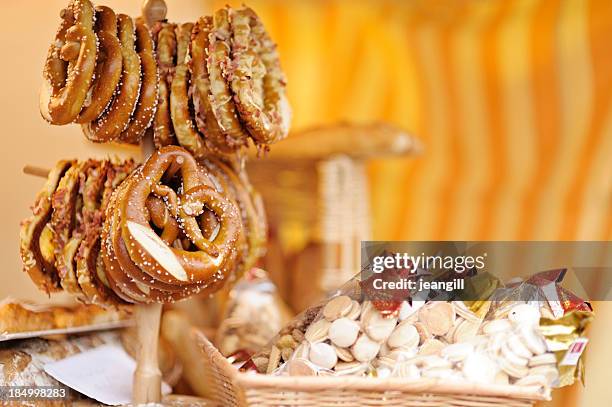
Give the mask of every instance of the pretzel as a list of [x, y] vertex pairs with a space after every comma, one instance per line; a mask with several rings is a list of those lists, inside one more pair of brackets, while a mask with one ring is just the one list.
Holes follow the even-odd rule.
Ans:
[[214, 177], [222, 183], [223, 187], [230, 190], [236, 201], [239, 207], [242, 218], [242, 222], [246, 230], [245, 234], [246, 238], [245, 246], [241, 261], [235, 274], [239, 276], [254, 266], [257, 261], [265, 254], [265, 249], [267, 229], [265, 221], [265, 214], [261, 213], [263, 206], [259, 196], [254, 194], [250, 185], [245, 183], [246, 178], [242, 178], [237, 175], [235, 171], [218, 159], [211, 157], [201, 162]]
[[252, 138], [259, 144], [271, 144], [285, 138], [288, 134], [291, 116], [291, 112], [285, 91], [286, 80], [280, 66], [280, 62], [275, 43], [270, 38], [261, 21], [252, 9], [245, 7], [239, 10], [229, 9], [232, 32], [232, 63], [223, 65], [226, 69], [226, 77], [231, 78], [231, 88], [234, 94], [234, 101], [239, 112], [240, 117]]
[[230, 145], [215, 118], [209, 98], [210, 86], [207, 65], [207, 51], [209, 47], [209, 36], [213, 26], [212, 17], [206, 16], [200, 18], [193, 28], [192, 37], [190, 44], [190, 58], [189, 66], [191, 73], [191, 80], [190, 93], [191, 91], [195, 123], [200, 133], [204, 135], [204, 141], [208, 150], [221, 154], [226, 154], [231, 153], [236, 149], [237, 145]]
[[73, 165], [74, 161], [60, 161], [50, 172], [43, 188], [38, 194], [33, 209], [33, 215], [22, 222], [20, 233], [20, 253], [24, 270], [39, 289], [47, 293], [61, 291], [60, 280], [55, 267], [55, 259], [51, 236], [51, 229], [47, 225], [51, 218], [52, 209], [51, 198], [60, 181], [68, 169]]
[[156, 302], [163, 303], [172, 302], [182, 299], [191, 294], [188, 290], [170, 285], [165, 285], [166, 290], [150, 287], [159, 282], [142, 271], [131, 259], [121, 235], [121, 231], [119, 227], [121, 211], [121, 203], [125, 198], [125, 192], [134, 179], [131, 175], [113, 193], [108, 205], [102, 236], [102, 258], [105, 264], [105, 273], [108, 281], [114, 292], [125, 301], [133, 303], [151, 303]]
[[[216, 279], [223, 279], [229, 271], [226, 266], [240, 233], [240, 220], [238, 210], [231, 202], [214, 189], [210, 181], [191, 155], [186, 150], [176, 147], [165, 147], [152, 155], [140, 172], [134, 175], [134, 181], [128, 185], [125, 199], [121, 200], [121, 234], [130, 257], [135, 264], [153, 278], [188, 289], [195, 284], [207, 286]], [[148, 196], [163, 188], [159, 183], [163, 176], [173, 163], [179, 164], [183, 192], [179, 198], [178, 217], [187, 237], [197, 247], [197, 251], [188, 251], [167, 246], [150, 228], [145, 205]], [[205, 207], [216, 215], [220, 225], [218, 233], [211, 241], [207, 240], [200, 229], [197, 218], [204, 212]]]
[[177, 62], [170, 88], [170, 111], [173, 125], [176, 135], [179, 144], [195, 156], [200, 157], [206, 153], [206, 149], [204, 141], [194, 124], [191, 116], [188, 93], [188, 83], [189, 79], [188, 70], [188, 66], [185, 61], [189, 45], [193, 24], [189, 23], [178, 25], [176, 32], [177, 44]]
[[112, 99], [115, 90], [121, 78], [122, 63], [121, 45], [117, 37], [117, 19], [115, 14], [111, 8], [104, 6], [97, 6], [95, 9], [95, 29], [99, 45], [94, 78], [86, 100], [82, 109], [75, 121], [80, 124], [91, 122], [101, 115]]
[[224, 71], [223, 67], [231, 65], [230, 55], [231, 49], [230, 45], [231, 35], [227, 9], [220, 9], [214, 14], [213, 21], [214, 28], [209, 37], [209, 57], [207, 60], [207, 68], [209, 76], [210, 90], [210, 95], [209, 99], [212, 107], [213, 113], [220, 128], [224, 135], [225, 143], [231, 148], [235, 150], [247, 145], [248, 135], [239, 119], [230, 88], [224, 76]]
[[151, 124], [155, 115], [157, 105], [158, 93], [158, 71], [154, 51], [154, 43], [151, 34], [146, 26], [143, 22], [136, 21], [136, 47], [141, 63], [141, 85], [139, 99], [131, 119], [130, 123], [120, 136], [120, 140], [127, 143], [136, 144], [141, 140], [145, 133], [145, 131]]
[[77, 281], [87, 302], [105, 306], [110, 304], [115, 305], [121, 303], [120, 299], [115, 295], [108, 285], [103, 269], [100, 263], [100, 233], [103, 221], [103, 205], [104, 193], [107, 187], [107, 176], [115, 171], [110, 161], [102, 161], [99, 166], [94, 166], [87, 171], [85, 181], [82, 185], [83, 195], [83, 217], [85, 226], [79, 247], [75, 258]]
[[86, 99], [93, 78], [96, 60], [96, 37], [93, 30], [94, 12], [93, 6], [89, 0], [72, 0], [68, 7], [61, 12], [60, 16], [62, 20], [54, 40], [49, 49], [43, 73], [44, 80], [39, 97], [40, 111], [43, 118], [52, 124], [58, 125], [70, 123], [77, 117]]
[[118, 32], [121, 45], [121, 50], [123, 59], [121, 80], [114, 99], [103, 115], [92, 122], [82, 125], [83, 131], [88, 139], [95, 142], [107, 142], [117, 139], [126, 128], [136, 105], [139, 96], [140, 82], [140, 60], [138, 55], [135, 50], [134, 39], [134, 24], [132, 20], [129, 16], [122, 14], [117, 14], [118, 26]]
[[[116, 293], [129, 302], [143, 303], [158, 302], [164, 303], [177, 301], [209, 288], [206, 284], [193, 284], [188, 287], [169, 284], [160, 281], [153, 276], [145, 273], [133, 262], [127, 250], [126, 245], [121, 236], [121, 230], [118, 226], [122, 219], [121, 214], [121, 204], [126, 198], [125, 192], [133, 185], [139, 170], [130, 176], [113, 194], [107, 210], [102, 242], [103, 248], [103, 259], [106, 265], [107, 278]], [[150, 195], [146, 202], [152, 202]]]
[[53, 211], [50, 223], [54, 233], [54, 239], [56, 266], [59, 275], [62, 288], [80, 299], [83, 295], [77, 280], [74, 259], [82, 239], [82, 233], [84, 225], [82, 212], [83, 204], [82, 185], [84, 176], [90, 168], [96, 165], [95, 160], [86, 160], [88, 161], [75, 163], [64, 175], [52, 197], [52, 203]]
[[168, 77], [174, 66], [174, 60], [176, 53], [175, 24], [159, 23], [156, 27], [157, 61], [159, 68], [159, 80], [158, 103], [157, 109], [154, 118], [154, 145], [158, 148], [168, 145], [176, 144], [176, 140], [170, 114], [170, 108], [169, 104], [170, 92], [168, 81]]

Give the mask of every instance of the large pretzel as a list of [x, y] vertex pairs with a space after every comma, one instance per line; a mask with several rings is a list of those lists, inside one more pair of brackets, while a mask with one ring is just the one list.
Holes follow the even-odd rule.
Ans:
[[43, 188], [37, 196], [33, 209], [33, 215], [22, 222], [20, 233], [20, 252], [24, 270], [41, 290], [47, 293], [61, 291], [60, 280], [55, 267], [55, 252], [52, 241], [52, 231], [48, 224], [51, 218], [52, 212], [51, 198], [60, 181], [66, 172], [74, 163], [73, 161], [60, 161], [50, 172]]
[[115, 293], [125, 301], [135, 303], [164, 303], [176, 301], [184, 298], [199, 290], [200, 286], [193, 285], [189, 290], [184, 287], [178, 287], [164, 283], [145, 273], [133, 262], [127, 250], [126, 245], [121, 235], [120, 223], [121, 219], [121, 202], [125, 197], [125, 193], [133, 181], [132, 175], [113, 193], [106, 212], [106, 217], [102, 237], [102, 255], [105, 266], [105, 272], [109, 283]]
[[136, 144], [141, 140], [145, 133], [145, 131], [151, 124], [155, 115], [157, 105], [158, 91], [158, 81], [159, 81], [157, 64], [154, 51], [154, 43], [148, 28], [140, 21], [136, 21], [136, 46], [141, 64], [141, 76], [142, 78], [138, 102], [134, 111], [129, 126], [120, 134], [120, 140], [127, 143]]
[[129, 16], [122, 14], [117, 14], [118, 26], [118, 32], [121, 45], [121, 50], [123, 59], [121, 80], [115, 97], [108, 108], [102, 116], [91, 122], [82, 125], [83, 130], [87, 138], [95, 142], [107, 142], [117, 139], [126, 128], [138, 100], [140, 84], [140, 60], [138, 55], [135, 50], [135, 46], [134, 41], [135, 37], [134, 24], [132, 20]]
[[76, 120], [77, 123], [87, 123], [92, 121], [101, 115], [110, 102], [121, 78], [122, 62], [121, 45], [117, 37], [117, 17], [111, 8], [104, 6], [98, 6], [94, 9], [96, 18], [95, 27], [99, 45], [97, 56], [95, 74], [94, 79], [88, 97], [79, 115]]
[[94, 13], [93, 6], [89, 0], [72, 0], [68, 7], [61, 12], [62, 21], [55, 38], [49, 49], [43, 73], [44, 79], [40, 94], [40, 108], [41, 114], [49, 123], [58, 125], [70, 123], [77, 117], [85, 101], [93, 79], [97, 52], [96, 36], [93, 29]]
[[206, 152], [205, 142], [193, 122], [189, 104], [188, 90], [189, 76], [188, 66], [185, 60], [187, 55], [190, 41], [193, 24], [189, 23], [178, 25], [176, 33], [177, 45], [177, 62], [170, 90], [170, 109], [172, 121], [178, 143], [190, 152], [197, 157], [203, 156]]
[[252, 9], [246, 7], [238, 10], [229, 9], [232, 32], [232, 63], [224, 65], [227, 77], [231, 78], [231, 88], [234, 93], [234, 99], [241, 118], [253, 139], [259, 144], [271, 144], [284, 138], [288, 135], [291, 113], [285, 90], [286, 80], [280, 65], [276, 44], [272, 41], [259, 18]]
[[[204, 283], [223, 268], [232, 251], [235, 250], [235, 243], [239, 236], [240, 219], [238, 209], [209, 184], [202, 182], [203, 171], [192, 156], [184, 149], [173, 147], [167, 147], [156, 152], [143, 167], [141, 173], [126, 194], [126, 198], [122, 203], [122, 234], [131, 257], [145, 272], [171, 284], [186, 285], [197, 283]], [[198, 250], [194, 252], [171, 248], [166, 257], [162, 257], [154, 247], [161, 249], [168, 248], [158, 237], [152, 235], [144, 208], [148, 195], [161, 189], [160, 181], [171, 164], [178, 164], [183, 183], [178, 215], [186, 235]], [[206, 240], [201, 231], [197, 219], [206, 209], [213, 211], [219, 221], [220, 227], [216, 236], [212, 241]]]

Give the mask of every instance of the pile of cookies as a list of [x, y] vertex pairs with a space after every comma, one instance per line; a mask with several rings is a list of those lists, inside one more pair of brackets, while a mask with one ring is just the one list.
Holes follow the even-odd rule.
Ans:
[[197, 23], [174, 24], [161, 22], [150, 28], [140, 19], [135, 20], [124, 14], [117, 14], [109, 7], [93, 5], [89, 0], [74, 0], [60, 13], [61, 24], [49, 49], [43, 73], [44, 80], [40, 95], [40, 112], [50, 124], [62, 125], [74, 122], [80, 124], [87, 139], [96, 142], [110, 142], [138, 143], [147, 131], [153, 132], [156, 148], [172, 144], [179, 144], [198, 158], [210, 153], [229, 154], [247, 146], [249, 139], [259, 146], [266, 146], [287, 137], [291, 114], [285, 91], [286, 82], [275, 46], [258, 16], [249, 8], [234, 9], [227, 7], [217, 11], [214, 15], [200, 18]]
[[[270, 373], [296, 375], [364, 375], [380, 377], [428, 378], [459, 380], [482, 383], [551, 386], [558, 377], [555, 355], [548, 351], [546, 343], [538, 330], [540, 311], [534, 306], [523, 303], [514, 303], [503, 316], [487, 321], [470, 310], [463, 302], [423, 301], [403, 302], [397, 313], [385, 317], [371, 301], [357, 302], [344, 294], [333, 298], [324, 306], [316, 320], [306, 328], [303, 341], [292, 348], [292, 352], [288, 360], [289, 350], [281, 351], [280, 358], [270, 356], [265, 372]], [[281, 365], [281, 360], [289, 362]]]

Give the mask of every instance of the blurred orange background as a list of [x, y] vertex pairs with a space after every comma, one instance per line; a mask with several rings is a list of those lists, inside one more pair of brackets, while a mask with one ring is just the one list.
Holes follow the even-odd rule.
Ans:
[[[427, 151], [419, 158], [372, 162], [369, 170], [375, 239], [430, 240], [610, 240], [612, 234], [612, 1], [562, 0], [452, 1], [259, 1], [248, 2], [261, 16], [279, 46], [294, 112], [293, 129], [342, 120], [365, 122], [377, 119], [388, 120], [405, 128], [423, 141]], [[25, 163], [50, 167], [58, 158], [139, 154], [137, 149], [93, 145], [85, 141], [77, 126], [51, 127], [38, 114], [38, 91], [46, 50], [58, 23], [58, 13], [67, 1], [4, 0], [1, 7], [3, 17], [0, 47], [5, 62], [0, 66], [3, 95], [0, 109], [4, 132], [1, 188], [4, 193], [0, 252], [5, 268], [0, 277], [0, 299], [8, 295], [42, 300], [21, 270], [18, 254], [18, 221], [25, 217], [42, 180], [20, 174]], [[555, 393], [551, 406], [611, 406], [612, 400], [607, 384], [612, 355], [605, 338], [612, 330], [612, 304], [598, 302], [588, 355], [586, 390], [579, 385]], [[189, 21], [226, 1], [167, 0], [170, 20]], [[102, 2], [123, 13], [139, 15], [139, 0]]]

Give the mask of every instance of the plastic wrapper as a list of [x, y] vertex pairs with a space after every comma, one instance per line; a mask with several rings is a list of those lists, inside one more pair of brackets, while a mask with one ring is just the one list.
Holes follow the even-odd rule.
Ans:
[[293, 315], [280, 297], [275, 286], [268, 277], [264, 270], [253, 268], [231, 289], [224, 316], [217, 332], [216, 342], [223, 356], [229, 356], [238, 352], [246, 353], [250, 355], [264, 346], [277, 334], [280, 329], [290, 321]]
[[538, 330], [545, 339], [548, 351], [555, 355], [558, 377], [554, 382], [554, 387], [561, 387], [573, 384], [576, 378], [584, 379], [584, 361], [582, 355], [587, 345], [586, 331], [594, 316], [591, 304], [562, 287], [562, 282], [567, 272], [566, 268], [537, 273], [526, 280], [513, 283], [495, 291], [492, 297], [493, 303], [486, 319], [498, 319], [511, 312], [512, 307], [518, 302], [537, 309], [540, 316]]
[[[538, 273], [529, 280], [504, 286], [494, 277], [486, 273], [470, 275], [466, 280], [466, 290], [478, 290], [481, 300], [464, 302], [461, 298], [477, 298], [466, 294], [449, 297], [449, 301], [431, 300], [440, 296], [431, 291], [425, 300], [401, 301], [397, 298], [377, 297], [371, 300], [358, 278], [352, 279], [331, 298], [306, 310], [276, 336], [271, 343], [244, 365], [243, 369], [278, 375], [354, 375], [384, 377], [433, 378], [444, 380], [537, 387], [548, 396], [551, 388], [570, 384], [568, 372], [573, 374], [580, 370], [560, 364], [568, 350], [580, 340], [592, 313], [588, 304], [560, 287], [554, 273]], [[564, 310], [562, 316], [556, 317], [553, 310], [558, 305]], [[551, 295], [552, 291], [560, 294], [556, 301]], [[543, 285], [548, 287], [543, 290], [537, 288]], [[564, 304], [554, 303], [560, 299]]]
[[[266, 347], [256, 354], [243, 366], [243, 370], [253, 369], [261, 373], [290, 374], [362, 374], [375, 375], [379, 366], [394, 364], [396, 359], [407, 359], [436, 353], [445, 345], [475, 334], [487, 311], [488, 302], [434, 301], [424, 307], [425, 300], [405, 300], [396, 296], [388, 297], [370, 295], [367, 285], [356, 276], [340, 288], [333, 297], [309, 308], [299, 315], [276, 336]], [[497, 288], [498, 283], [491, 277], [471, 276], [468, 280], [472, 283], [487, 284]]]

